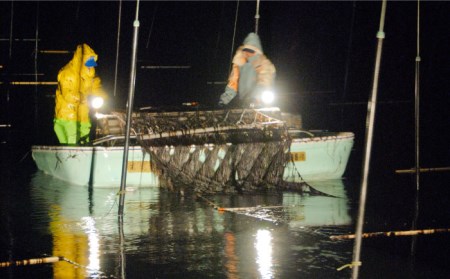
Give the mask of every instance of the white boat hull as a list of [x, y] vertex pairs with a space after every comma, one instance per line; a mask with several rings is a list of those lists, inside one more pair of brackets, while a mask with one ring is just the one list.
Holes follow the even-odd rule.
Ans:
[[[46, 146], [32, 146], [32, 156], [39, 170], [57, 178], [78, 185], [91, 185], [95, 187], [111, 187], [120, 186], [122, 173], [123, 151], [123, 147], [97, 147], [86, 146], [80, 147]], [[159, 182], [158, 176], [150, 170], [149, 155], [144, 152], [140, 146], [133, 146], [129, 148], [127, 172], [127, 185], [136, 186], [158, 186]]]
[[330, 136], [295, 139], [292, 141], [290, 151], [292, 155], [294, 163], [290, 163], [286, 166], [284, 174], [284, 179], [288, 181], [298, 181], [299, 175], [306, 181], [311, 181], [335, 179], [342, 178], [347, 166], [348, 161], [354, 141], [354, 134], [349, 132], [345, 132]]
[[[123, 147], [116, 147], [84, 146], [78, 147], [56, 146], [32, 146], [32, 156], [39, 170], [59, 179], [78, 185], [91, 185], [95, 187], [115, 187], [120, 185], [122, 172], [123, 152]], [[284, 179], [288, 181], [298, 181], [302, 179], [306, 181], [336, 179], [341, 178], [345, 171], [353, 143], [354, 133], [337, 133], [332, 135], [296, 139], [292, 141], [290, 150], [293, 160], [285, 167]], [[132, 146], [129, 150], [127, 170], [127, 185], [143, 187], [159, 186], [159, 178], [156, 172], [151, 169], [150, 156], [139, 146]]]

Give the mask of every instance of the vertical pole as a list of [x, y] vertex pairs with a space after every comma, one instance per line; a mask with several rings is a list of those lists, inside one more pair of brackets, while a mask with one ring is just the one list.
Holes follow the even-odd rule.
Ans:
[[[414, 220], [412, 224], [412, 230], [416, 230], [417, 226], [419, 210], [419, 201], [420, 179], [420, 150], [419, 146], [420, 130], [420, 83], [420, 63], [421, 59], [420, 54], [420, 0], [418, 0], [417, 3], [417, 54], [415, 60], [415, 178], [416, 184], [415, 211]], [[411, 245], [411, 255], [414, 256], [415, 254], [417, 237], [413, 237]]]
[[377, 49], [374, 73], [373, 86], [372, 88], [371, 99], [368, 104], [368, 110], [366, 124], [365, 151], [364, 155], [363, 170], [358, 214], [352, 263], [352, 279], [358, 279], [359, 267], [361, 264], [360, 258], [362, 239], [362, 235], [364, 220], [365, 208], [368, 183], [369, 168], [374, 126], [376, 104], [377, 98], [378, 84], [383, 40], [385, 37], [384, 28], [384, 24], [387, 0], [383, 0], [381, 14], [379, 31], [377, 33], [378, 42]]
[[127, 107], [127, 116], [125, 142], [123, 159], [122, 168], [122, 175], [121, 180], [120, 191], [119, 210], [118, 212], [119, 216], [123, 214], [125, 195], [126, 184], [127, 168], [128, 156], [130, 137], [130, 130], [133, 107], [134, 94], [136, 75], [136, 61], [138, 41], [139, 19], [139, 0], [137, 0], [136, 5], [136, 10], [135, 19], [133, 23], [134, 28], [133, 39], [133, 44], [130, 75], [129, 90], [128, 100]]
[[258, 34], [259, 20], [260, 16], [259, 14], [259, 10], [260, 0], [257, 0], [256, 12], [255, 17], [255, 34]]

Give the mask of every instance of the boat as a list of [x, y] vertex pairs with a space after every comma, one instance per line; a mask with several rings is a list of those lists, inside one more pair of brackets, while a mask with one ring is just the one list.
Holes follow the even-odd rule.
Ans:
[[[354, 141], [354, 133], [348, 132], [306, 131], [301, 129], [301, 118], [297, 115], [281, 112], [279, 108], [263, 108], [255, 109], [160, 111], [140, 111], [132, 114], [132, 140], [128, 153], [126, 185], [138, 187], [149, 187], [160, 186], [161, 171], [152, 162], [156, 154], [171, 164], [181, 153], [181, 148], [190, 154], [197, 154], [196, 161], [204, 163], [209, 153], [216, 152], [215, 162], [210, 163], [216, 173], [231, 146], [243, 145], [247, 146], [256, 142], [281, 142], [287, 133], [289, 140], [289, 162], [284, 166], [283, 180], [292, 182], [340, 179], [344, 174]], [[39, 170], [58, 179], [82, 186], [103, 187], [116, 187], [120, 185], [124, 150], [125, 113], [113, 112], [107, 115], [97, 115], [99, 119], [97, 127], [98, 138], [89, 146], [50, 146], [38, 145], [32, 146], [32, 156]], [[215, 122], [211, 124], [213, 118]]]

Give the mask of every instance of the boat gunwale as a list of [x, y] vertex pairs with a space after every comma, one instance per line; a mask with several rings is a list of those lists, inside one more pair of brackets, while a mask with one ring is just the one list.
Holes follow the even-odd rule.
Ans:
[[355, 136], [356, 135], [352, 132], [323, 132], [325, 133], [336, 134], [334, 135], [325, 135], [321, 136], [319, 135], [315, 135], [311, 137], [306, 137], [298, 138], [292, 137], [292, 142], [315, 142], [319, 141], [338, 140], [342, 140], [349, 139], [354, 140]]
[[[33, 150], [31, 151], [59, 151], [57, 150], [66, 151], [118, 151], [122, 151], [124, 150], [124, 146], [68, 146], [48, 145], [33, 145], [31, 149]], [[130, 146], [129, 149], [132, 150], [142, 150], [142, 147], [138, 145], [134, 145], [136, 146]]]
[[[119, 151], [124, 150], [124, 146], [69, 146], [47, 145], [32, 145], [32, 151], [59, 151], [57, 150], [66, 151]], [[303, 143], [323, 141], [336, 140], [344, 140], [348, 139], [353, 141], [355, 136], [353, 132], [336, 132], [335, 135], [323, 135], [325, 136], [316, 135], [311, 137], [299, 138], [292, 137], [292, 143]], [[139, 145], [133, 145], [128, 148], [131, 150], [141, 150], [144, 148]], [[324, 132], [327, 133], [334, 134], [334, 132]], [[210, 146], [211, 144], [207, 145]]]

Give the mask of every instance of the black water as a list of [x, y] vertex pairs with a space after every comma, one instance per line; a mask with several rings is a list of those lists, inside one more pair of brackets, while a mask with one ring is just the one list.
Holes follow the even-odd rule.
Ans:
[[[353, 233], [357, 211], [359, 179], [351, 178], [325, 183], [312, 183], [318, 189], [338, 196], [338, 198], [305, 196], [294, 193], [242, 196], [215, 195], [204, 197], [217, 205], [225, 208], [266, 206], [284, 206], [268, 208], [255, 208], [237, 212], [219, 211], [203, 200], [189, 195], [184, 196], [157, 188], [139, 189], [130, 188], [126, 195], [124, 220], [118, 218], [118, 189], [92, 189], [72, 185], [52, 178], [36, 170], [28, 155], [21, 162], [2, 169], [0, 193], [0, 262], [52, 256], [62, 256], [78, 264], [63, 262], [30, 266], [0, 268], [0, 278], [350, 278], [351, 272], [349, 268], [339, 271], [335, 269], [352, 261], [353, 240], [332, 241], [329, 236]], [[450, 278], [450, 268], [447, 256], [450, 252], [449, 233], [417, 236], [415, 256], [411, 256], [412, 237], [383, 237], [364, 240], [361, 257], [363, 264], [360, 270], [360, 278]], [[414, 180], [408, 175], [394, 175], [370, 180], [364, 231], [410, 230], [414, 216]], [[422, 174], [418, 228], [449, 228], [449, 173]]]
[[[348, 92], [343, 92], [344, 68], [353, 2], [336, 3], [308, 1], [286, 2], [265, 2], [261, 31], [264, 37], [264, 47], [293, 94], [286, 105], [301, 111], [306, 129], [325, 129], [356, 132], [356, 139], [343, 185], [345, 195], [340, 198], [304, 197], [289, 193], [282, 196], [207, 197], [219, 204], [230, 206], [278, 205], [286, 203], [297, 206], [239, 214], [216, 211], [203, 201], [153, 189], [137, 190], [128, 192], [123, 225], [117, 215], [117, 189], [91, 191], [51, 179], [36, 171], [28, 152], [31, 144], [55, 143], [52, 127], [54, 102], [51, 89], [44, 86], [34, 98], [35, 88], [2, 88], [0, 116], [2, 123], [12, 123], [12, 129], [0, 129], [0, 262], [60, 255], [89, 268], [63, 262], [52, 264], [0, 269], [0, 278], [181, 278], [350, 278], [350, 269], [337, 272], [336, 268], [352, 261], [353, 241], [330, 241], [328, 236], [353, 232], [357, 213], [367, 102], [370, 93], [380, 2], [357, 3]], [[415, 217], [416, 193], [415, 180], [409, 175], [396, 175], [393, 171], [414, 166], [414, 114], [415, 2], [392, 1], [388, 5], [386, 32], [375, 131], [365, 223], [365, 231], [409, 230]], [[156, 21], [152, 42], [180, 41], [193, 44], [192, 50], [176, 51], [176, 58], [195, 63], [192, 74], [179, 74], [173, 83], [173, 71], [166, 74], [138, 72], [138, 100], [143, 106], [160, 102], [191, 101], [201, 95], [215, 101], [223, 86], [205, 88], [206, 81], [222, 79], [227, 76], [228, 55], [229, 37], [217, 48], [217, 26], [226, 27], [216, 22], [217, 6], [168, 3], [172, 16]], [[39, 35], [43, 40], [42, 49], [71, 49], [83, 39], [93, 43], [101, 58], [99, 72], [106, 88], [112, 88], [113, 74], [115, 51], [106, 51], [116, 42], [111, 33], [117, 6], [110, 1], [81, 6], [76, 2], [58, 5], [40, 2], [40, 10], [35, 3], [14, 2], [14, 12], [9, 2], [5, 2], [3, 26], [8, 27], [13, 14], [15, 22], [26, 23], [26, 30], [16, 26], [3, 30], [6, 38], [12, 32], [19, 38], [35, 36], [35, 19], [39, 14]], [[449, 132], [448, 1], [424, 2], [422, 26], [421, 131], [421, 163], [425, 168], [450, 166]], [[361, 278], [450, 278], [450, 234], [418, 235], [415, 257], [410, 257], [412, 237], [400, 237], [369, 239], [363, 240]], [[450, 228], [450, 173], [430, 173], [421, 175], [417, 228]], [[4, 44], [3, 53], [5, 74], [34, 72], [34, 44], [24, 43]], [[45, 74], [45, 81], [55, 78], [59, 69], [68, 62], [66, 56], [41, 56], [37, 68]], [[152, 1], [142, 2], [143, 34], [149, 30], [154, 9]], [[129, 56], [123, 55], [120, 97], [126, 99]], [[175, 52], [162, 47], [141, 53], [143, 59], [172, 56]], [[241, 19], [253, 19], [254, 3], [241, 3]], [[127, 15], [130, 19], [124, 32], [131, 34], [134, 3], [129, 2]], [[199, 45], [208, 42], [208, 59], [197, 59]], [[239, 26], [237, 38], [243, 38], [254, 22], [246, 20], [248, 27]], [[173, 18], [183, 19], [192, 14], [188, 24], [173, 25]], [[231, 2], [226, 18], [234, 18], [235, 4]], [[356, 104], [350, 106], [330, 105], [340, 101]], [[320, 213], [310, 223], [309, 212]], [[212, 15], [213, 21], [207, 21], [200, 15]], [[72, 34], [75, 29], [79, 33], [89, 33], [86, 37]], [[286, 36], [294, 42], [286, 49]], [[160, 92], [170, 92], [162, 101]], [[195, 58], [184, 59], [188, 54]]]
[[[52, 255], [63, 256], [79, 264], [79, 266], [65, 262], [32, 266], [0, 268], [0, 278], [351, 278], [351, 272], [349, 268], [339, 271], [335, 269], [352, 262], [353, 240], [331, 241], [329, 236], [354, 233], [358, 206], [361, 169], [364, 146], [364, 122], [366, 111], [365, 106], [356, 106], [346, 110], [323, 110], [324, 104], [311, 102], [310, 110], [318, 111], [315, 115], [305, 114], [305, 128], [328, 127], [332, 130], [355, 131], [356, 138], [344, 180], [329, 185], [318, 183], [313, 186], [326, 192], [334, 193], [340, 198], [300, 196], [294, 193], [263, 196], [212, 196], [206, 197], [220, 206], [233, 207], [276, 206], [283, 205], [287, 207], [238, 212], [219, 212], [204, 201], [188, 195], [182, 196], [157, 189], [136, 189], [127, 193], [123, 223], [118, 218], [117, 189], [91, 189], [70, 185], [46, 176], [36, 170], [29, 153], [32, 138], [29, 131], [12, 131], [1, 145], [0, 206], [0, 262], [43, 257]], [[414, 114], [410, 104], [378, 105], [371, 163], [364, 232], [410, 230], [416, 217], [416, 184], [413, 176], [395, 174], [395, 170], [414, 166]], [[360, 278], [450, 278], [450, 233], [416, 236], [415, 255], [411, 256], [412, 237], [371, 238], [363, 240], [361, 259]], [[445, 172], [423, 173], [420, 178], [419, 213], [417, 217], [417, 229], [450, 228], [450, 172]], [[425, 167], [449, 167], [449, 155], [446, 114], [439, 113], [443, 103], [422, 112], [425, 117], [441, 117], [440, 121], [421, 127], [421, 165]]]

